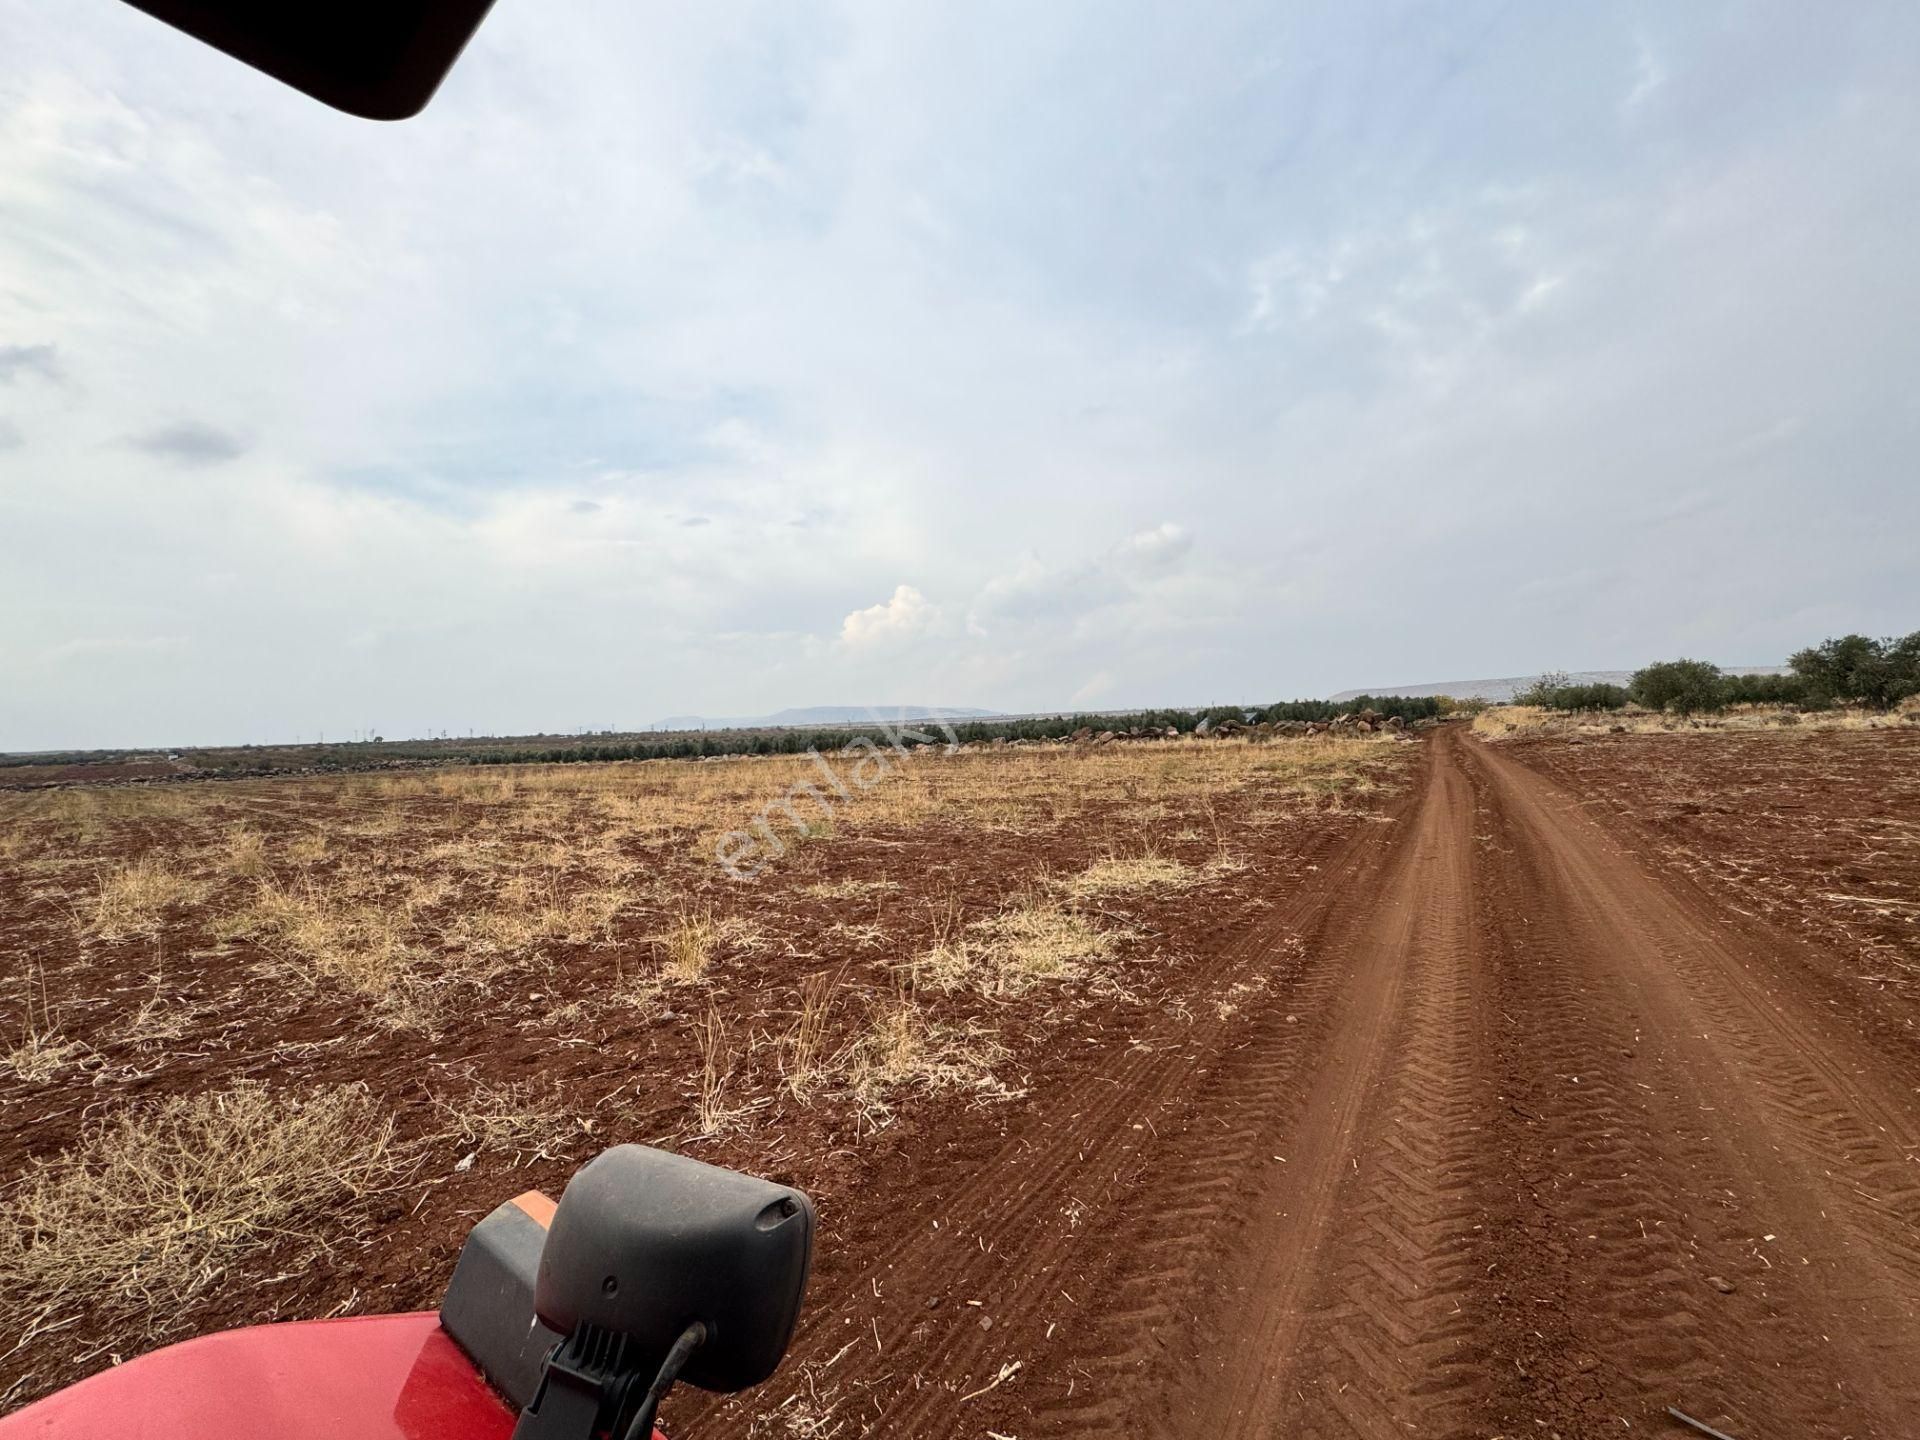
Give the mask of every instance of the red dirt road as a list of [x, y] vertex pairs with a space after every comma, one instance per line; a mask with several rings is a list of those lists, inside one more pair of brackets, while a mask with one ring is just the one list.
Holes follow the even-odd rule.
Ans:
[[781, 1396], [753, 1397], [768, 1433], [934, 1435], [1571, 1436], [1682, 1434], [1668, 1405], [1739, 1437], [1920, 1435], [1920, 1056], [1910, 1027], [1863, 1023], [1830, 986], [1833, 958], [1659, 866], [1627, 830], [1515, 757], [1448, 729], [1438, 733], [1387, 838], [1361, 836], [1206, 963], [1218, 986], [1247, 985], [1245, 1006], [1153, 1017], [1128, 1048], [1091, 1056], [919, 1200], [904, 1203], [816, 1316]]

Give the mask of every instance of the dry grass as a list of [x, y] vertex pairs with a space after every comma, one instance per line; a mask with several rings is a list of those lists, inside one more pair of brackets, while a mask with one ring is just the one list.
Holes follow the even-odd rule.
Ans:
[[80, 1042], [66, 1039], [55, 1031], [38, 1029], [30, 1025], [17, 1045], [0, 1057], [0, 1072], [28, 1083], [38, 1083], [48, 1079], [89, 1053], [89, 1047]]
[[947, 992], [967, 987], [992, 997], [1017, 998], [1038, 985], [1073, 980], [1083, 975], [1089, 962], [1109, 957], [1114, 951], [1113, 937], [1079, 914], [1048, 899], [1023, 901], [941, 940], [909, 967], [916, 983]]
[[496, 1085], [471, 1079], [463, 1093], [455, 1099], [437, 1102], [447, 1117], [449, 1135], [478, 1152], [511, 1154], [517, 1164], [532, 1159], [555, 1159], [586, 1131], [581, 1121], [568, 1111], [557, 1091], [525, 1080]]
[[376, 905], [354, 903], [312, 883], [293, 888], [269, 881], [260, 883], [250, 904], [222, 920], [215, 933], [249, 938], [273, 955], [281, 966], [312, 984], [324, 981], [376, 1002], [394, 1002], [407, 987], [417, 951], [409, 944], [400, 915]]
[[[615, 921], [626, 906], [627, 895], [613, 887], [565, 887], [558, 873], [549, 871], [543, 875], [511, 874], [497, 889], [493, 905], [459, 917], [447, 933], [448, 941], [479, 953], [508, 957], [533, 951], [545, 942], [562, 941], [576, 944], [607, 943], [613, 938]], [[416, 892], [414, 910], [429, 908], [442, 902], [453, 886], [442, 878], [441, 889]]]
[[794, 1098], [803, 1102], [828, 1079], [833, 1070], [830, 1046], [831, 1018], [841, 977], [837, 974], [821, 973], [809, 977], [803, 984], [800, 1010], [793, 1025], [780, 1041], [778, 1058], [783, 1085]]
[[90, 1052], [87, 1045], [62, 1037], [47, 998], [44, 970], [30, 960], [26, 971], [26, 1001], [20, 1039], [0, 1060], [0, 1074], [10, 1074], [22, 1081], [36, 1083], [46, 1080]]
[[709, 1138], [728, 1128], [737, 1117], [738, 1109], [729, 1103], [729, 1085], [734, 1076], [737, 1058], [724, 1018], [716, 1007], [710, 1007], [694, 1026], [702, 1063], [701, 1071], [697, 1079], [696, 1113], [698, 1133]]
[[1191, 887], [1203, 878], [1202, 872], [1173, 858], [1160, 855], [1149, 848], [1138, 855], [1126, 856], [1110, 855], [1062, 883], [1063, 891], [1076, 899], [1091, 899], [1123, 894], [1176, 891]]
[[258, 879], [266, 874], [268, 867], [265, 838], [258, 830], [244, 825], [235, 829], [229, 836], [217, 863], [227, 874], [244, 879]]
[[998, 1080], [994, 1071], [1011, 1053], [988, 1032], [930, 1020], [919, 1004], [901, 994], [877, 1007], [865, 1029], [844, 1052], [837, 1063], [864, 1123], [876, 1129], [891, 1119], [903, 1094], [933, 1094], [948, 1091], [969, 1092], [982, 1098], [1005, 1099], [1019, 1093]]
[[1909, 709], [1910, 702], [1890, 712], [1846, 709], [1799, 711], [1773, 706], [1742, 705], [1719, 713], [1682, 716], [1634, 708], [1608, 712], [1567, 713], [1516, 705], [1490, 707], [1473, 717], [1472, 732], [1478, 738], [1495, 741], [1527, 735], [1667, 734], [1701, 732], [1738, 732], [1790, 728], [1811, 732], [1877, 730], [1914, 723], [1920, 716], [1920, 707]]
[[198, 899], [204, 888], [192, 878], [173, 869], [151, 856], [144, 856], [116, 867], [100, 877], [85, 929], [104, 940], [119, 940], [133, 935], [157, 935], [170, 910]]
[[139, 1322], [152, 1337], [183, 1327], [186, 1308], [250, 1253], [282, 1244], [309, 1258], [352, 1232], [368, 1198], [393, 1187], [412, 1160], [363, 1086], [341, 1086], [288, 1096], [252, 1083], [234, 1089], [131, 1108], [89, 1127], [76, 1147], [32, 1168], [13, 1189], [0, 1235], [0, 1289], [8, 1328], [29, 1336], [75, 1312]]
[[677, 984], [695, 984], [701, 980], [713, 959], [718, 929], [709, 910], [696, 911], [684, 910], [675, 916], [660, 941], [664, 954], [660, 972], [663, 979]]
[[819, 883], [802, 887], [800, 893], [812, 897], [828, 900], [849, 900], [871, 898], [898, 892], [901, 887], [897, 881], [889, 879], [844, 879], [839, 881]]

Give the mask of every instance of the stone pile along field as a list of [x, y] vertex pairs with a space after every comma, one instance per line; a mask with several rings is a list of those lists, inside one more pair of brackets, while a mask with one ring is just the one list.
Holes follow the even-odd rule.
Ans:
[[0, 1236], [0, 1391], [8, 1408], [156, 1342], [253, 1320], [432, 1306], [467, 1227], [506, 1194], [548, 1188], [605, 1145], [639, 1139], [803, 1185], [820, 1200], [821, 1238], [809, 1305], [789, 1363], [766, 1387], [732, 1399], [677, 1393], [665, 1421], [673, 1435], [1554, 1435], [1663, 1433], [1671, 1406], [1734, 1435], [1906, 1436], [1920, 1407], [1920, 1003], [1920, 730], [1587, 733], [1449, 725], [1425, 733], [1173, 740], [915, 753], [793, 834], [754, 879], [729, 880], [714, 847], [809, 775], [807, 760], [519, 768], [0, 796], [0, 1138], [13, 1227]]

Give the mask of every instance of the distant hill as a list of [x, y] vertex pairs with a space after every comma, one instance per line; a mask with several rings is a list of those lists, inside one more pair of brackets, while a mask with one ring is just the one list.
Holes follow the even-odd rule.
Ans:
[[[1444, 695], [1459, 699], [1481, 699], [1494, 703], [1508, 703], [1518, 693], [1534, 684], [1541, 676], [1535, 674], [1524, 676], [1442, 682], [1402, 686], [1381, 686], [1344, 691], [1328, 698], [1335, 703], [1350, 701], [1363, 695], [1380, 696], [1391, 695], [1413, 697]], [[1571, 684], [1611, 684], [1625, 686], [1632, 677], [1629, 671], [1568, 672]], [[1790, 673], [1789, 666], [1721, 666], [1725, 674], [1780, 675]]]
[[876, 705], [872, 706], [824, 706], [789, 708], [769, 715], [750, 717], [673, 716], [653, 723], [648, 729], [663, 730], [713, 730], [781, 728], [857, 724], [900, 724], [929, 719], [975, 719], [998, 715], [996, 711], [964, 707], [913, 705]]

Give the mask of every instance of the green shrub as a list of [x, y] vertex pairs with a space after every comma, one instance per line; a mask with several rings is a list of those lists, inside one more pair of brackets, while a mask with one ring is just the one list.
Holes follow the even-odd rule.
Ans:
[[1563, 686], [1555, 689], [1544, 703], [1550, 708], [1563, 711], [1608, 711], [1622, 709], [1628, 702], [1629, 696], [1626, 688], [1610, 683], [1596, 682]]
[[1698, 712], [1715, 712], [1725, 708], [1726, 696], [1722, 675], [1718, 667], [1708, 662], [1684, 659], [1650, 664], [1635, 672], [1628, 688], [1632, 698], [1647, 708], [1686, 715]]
[[1560, 691], [1571, 688], [1571, 678], [1566, 671], [1550, 671], [1542, 674], [1536, 678], [1533, 684], [1515, 693], [1513, 700], [1515, 704], [1553, 708], [1552, 697]]
[[1728, 704], [1793, 705], [1806, 703], [1808, 696], [1806, 682], [1799, 675], [1759, 675], [1734, 673], [1723, 675], [1722, 686], [1723, 697]]
[[1904, 637], [1875, 640], [1857, 633], [1832, 639], [1794, 654], [1789, 662], [1809, 699], [1816, 703], [1846, 702], [1884, 710], [1920, 692], [1920, 630]]

